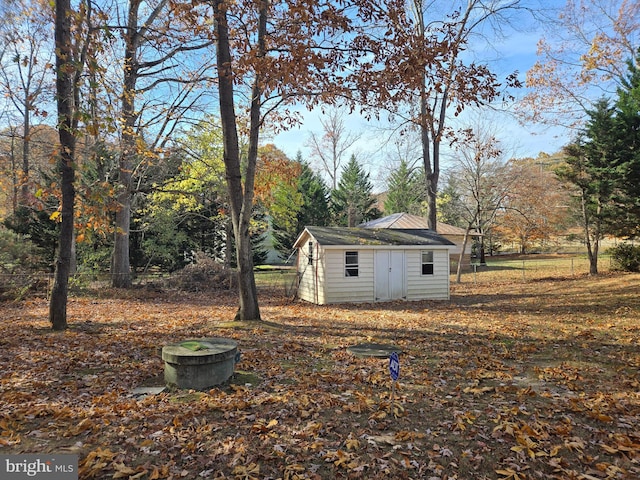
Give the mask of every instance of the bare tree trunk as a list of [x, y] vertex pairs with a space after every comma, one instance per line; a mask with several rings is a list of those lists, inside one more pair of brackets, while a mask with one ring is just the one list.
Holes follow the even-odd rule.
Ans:
[[54, 330], [63, 330], [67, 328], [67, 315], [68, 281], [70, 272], [73, 238], [75, 192], [74, 185], [75, 170], [74, 165], [75, 149], [76, 145], [74, 120], [73, 115], [75, 109], [74, 102], [74, 81], [76, 68], [73, 64], [71, 31], [70, 24], [70, 0], [56, 0], [55, 37], [56, 53], [58, 128], [59, 138], [61, 147], [58, 162], [61, 178], [62, 204], [62, 222], [60, 231], [59, 248], [56, 264], [54, 283], [51, 295], [49, 311], [49, 319]]
[[430, 150], [431, 146], [430, 129], [427, 122], [430, 117], [427, 103], [428, 99], [426, 91], [427, 89], [426, 83], [428, 78], [423, 74], [421, 87], [420, 108], [421, 109], [420, 120], [421, 145], [423, 157], [423, 166], [425, 174], [425, 188], [427, 199], [427, 227], [432, 230], [436, 230], [437, 215], [436, 204], [436, 196], [433, 194], [434, 188], [437, 190], [437, 181], [435, 187], [432, 180], [434, 175], [431, 159], [431, 155]]
[[[444, 134], [448, 108], [452, 97], [456, 97], [456, 67], [461, 48], [470, 30], [475, 28], [483, 22], [478, 21], [474, 26], [469, 27], [469, 20], [474, 9], [481, 3], [476, 0], [469, 0], [464, 8], [458, 12], [456, 31], [448, 46], [449, 64], [448, 71], [440, 74], [438, 81], [442, 87], [436, 89], [430, 88], [433, 78], [429, 77], [426, 70], [422, 73], [420, 87], [420, 114], [419, 123], [421, 134], [427, 203], [427, 224], [429, 229], [436, 230], [437, 220], [437, 196], [440, 171], [440, 146]], [[428, 34], [425, 22], [426, 3], [422, 0], [413, 0], [413, 8], [416, 21], [417, 34], [423, 39]]]
[[[236, 315], [236, 320], [260, 320], [257, 290], [254, 273], [253, 256], [250, 233], [250, 222], [253, 209], [254, 184], [258, 154], [259, 135], [261, 124], [262, 84], [262, 78], [261, 74], [256, 74], [252, 88], [252, 99], [250, 109], [250, 123], [248, 157], [244, 181], [244, 192], [241, 213], [238, 220], [236, 249], [238, 260], [240, 303], [239, 309]], [[258, 47], [258, 56], [264, 56], [266, 49], [265, 43], [267, 23], [267, 12], [268, 0], [259, 0]]]
[[461, 283], [461, 275], [465, 252], [468, 241], [469, 235], [472, 225], [470, 224], [467, 228], [464, 235], [462, 249], [460, 253], [456, 276], [456, 283]]
[[[250, 147], [244, 190], [241, 173], [240, 156], [234, 101], [233, 73], [227, 19], [227, 7], [224, 0], [217, 0], [213, 3], [217, 34], [217, 64], [220, 110], [223, 139], [225, 170], [231, 208], [233, 228], [235, 237], [238, 269], [239, 305], [236, 320], [260, 320], [260, 315], [254, 273], [249, 228], [253, 196], [253, 186], [257, 156], [257, 140], [259, 130], [260, 94], [258, 87], [259, 77], [254, 84], [251, 108]], [[266, 26], [266, 5], [261, 1], [260, 24], [259, 36], [264, 35], [263, 18]]]
[[[187, 12], [169, 0], [159, 0], [155, 2], [145, 2], [141, 0], [126, 0], [127, 10], [127, 25], [123, 30], [124, 45], [120, 123], [122, 144], [119, 160], [118, 179], [118, 210], [116, 214], [114, 244], [112, 263], [112, 282], [115, 287], [128, 288], [132, 285], [130, 255], [131, 244], [130, 225], [132, 205], [135, 200], [134, 174], [145, 159], [143, 149], [163, 148], [176, 127], [181, 113], [188, 109], [186, 104], [194, 85], [202, 81], [204, 75], [199, 66], [195, 70], [183, 71], [180, 65], [191, 64], [189, 60], [177, 59], [180, 55], [202, 49], [212, 44], [209, 39], [190, 43], [189, 39], [179, 39], [172, 29], [181, 23], [183, 28], [188, 28], [183, 20], [189, 21]], [[150, 90], [166, 97], [161, 114], [157, 112], [144, 97]], [[151, 111], [158, 129], [146, 139], [140, 134], [149, 118], [143, 111]], [[200, 38], [195, 25], [194, 30], [189, 32], [195, 38]]]
[[590, 267], [589, 274], [592, 275], [598, 275], [598, 259], [599, 241], [596, 239], [591, 246], [588, 256], [589, 258], [589, 263]]
[[30, 109], [31, 107], [28, 99], [25, 99], [24, 106], [24, 117], [22, 155], [23, 156], [22, 161], [21, 198], [20, 204], [25, 205], [29, 205], [29, 187], [30, 165], [30, 138], [31, 134], [30, 113]]
[[478, 230], [481, 235], [479, 245], [479, 253], [478, 251], [479, 264], [482, 266], [486, 266], [486, 259], [485, 242], [485, 238], [484, 233], [482, 229], [478, 229]]
[[346, 129], [344, 120], [345, 112], [337, 108], [331, 108], [327, 114], [326, 119], [321, 119], [320, 122], [323, 128], [323, 132], [321, 136], [312, 133], [306, 144], [310, 148], [312, 157], [319, 159], [323, 169], [330, 178], [332, 190], [336, 190], [344, 155], [362, 136], [362, 134], [353, 134]]
[[118, 208], [115, 217], [114, 250], [112, 260], [112, 285], [117, 288], [128, 288], [132, 286], [129, 254], [129, 239], [131, 202], [129, 189], [124, 189], [123, 183], [127, 181], [125, 177], [131, 176], [121, 172], [119, 178], [120, 185], [123, 190], [118, 195]]
[[129, 288], [132, 284], [131, 277], [129, 251], [131, 203], [131, 161], [128, 159], [130, 154], [126, 153], [128, 148], [135, 148], [135, 138], [131, 143], [129, 136], [123, 136], [124, 149], [120, 157], [119, 175], [118, 180], [120, 190], [117, 197], [118, 203], [118, 209], [115, 216], [114, 248], [112, 260], [112, 285], [117, 288]]
[[[75, 139], [72, 134], [63, 134], [61, 129], [61, 145], [66, 145], [60, 150], [72, 149], [60, 154], [59, 165], [62, 181], [61, 185], [62, 195], [62, 219], [59, 240], [59, 248], [56, 263], [54, 282], [51, 295], [49, 317], [53, 330], [63, 330], [67, 328], [67, 319], [66, 310], [68, 295], [68, 280], [71, 272], [73, 249], [74, 204], [75, 198], [74, 180], [75, 174], [73, 163], [73, 151]], [[73, 138], [73, 141], [69, 138], [62, 140], [63, 136]]]
[[429, 229], [436, 231], [437, 227], [437, 194], [439, 173], [433, 172], [426, 175], [426, 179], [427, 215], [427, 225]]
[[10, 127], [10, 151], [12, 183], [12, 213], [15, 214], [18, 208], [18, 187], [19, 181], [17, 173], [17, 161], [15, 151], [15, 137], [16, 133], [14, 127]]
[[225, 247], [224, 264], [225, 268], [230, 269], [232, 264], [232, 249], [234, 249], [233, 228], [233, 223], [228, 219], [225, 223]]
[[[582, 192], [581, 201], [582, 211], [584, 226], [585, 240], [589, 262], [589, 275], [598, 275], [598, 262], [599, 240], [600, 233], [599, 220], [597, 220], [593, 231], [590, 229], [591, 221], [588, 209], [588, 204], [585, 191]], [[600, 210], [600, 205], [597, 206], [598, 210]]]
[[423, 75], [423, 81], [421, 99], [421, 119], [420, 123], [422, 150], [423, 154], [423, 163], [425, 174], [427, 205], [427, 225], [429, 229], [436, 231], [437, 225], [437, 196], [440, 170], [439, 166], [440, 162], [440, 137], [445, 120], [446, 108], [447, 90], [443, 91], [441, 102], [441, 108], [439, 112], [438, 126], [430, 125], [434, 120], [429, 111], [426, 87], [427, 78]]
[[140, 4], [140, 0], [129, 0], [127, 27], [125, 36], [125, 46], [123, 71], [122, 114], [122, 149], [119, 160], [118, 187], [118, 208], [115, 218], [114, 248], [112, 262], [112, 285], [117, 288], [128, 288], [132, 285], [129, 253], [130, 249], [131, 186], [133, 164], [137, 154], [136, 135], [135, 128], [137, 117], [135, 109], [135, 92], [138, 73], [138, 66], [136, 58], [136, 53], [138, 46], [138, 12]]

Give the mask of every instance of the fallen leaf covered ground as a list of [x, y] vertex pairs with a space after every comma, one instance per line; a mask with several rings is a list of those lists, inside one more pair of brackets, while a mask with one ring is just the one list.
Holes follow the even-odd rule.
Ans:
[[[598, 277], [576, 277], [509, 283], [452, 285], [452, 301], [319, 306], [289, 300], [274, 290], [261, 295], [263, 323], [231, 323], [237, 299], [231, 294], [188, 295], [145, 289], [128, 292], [101, 291], [69, 299], [69, 330], [57, 334], [49, 329], [45, 298], [0, 305], [0, 453], [77, 453], [81, 479], [322, 479], [345, 478], [386, 479], [640, 479], [640, 275], [610, 274]], [[224, 337], [236, 340], [242, 355], [231, 383], [203, 392], [172, 389], [156, 395], [135, 395], [134, 388], [162, 384], [162, 345], [203, 337]], [[393, 387], [386, 359], [360, 358], [349, 353], [347, 347], [367, 342], [396, 344], [400, 349], [400, 378]]]

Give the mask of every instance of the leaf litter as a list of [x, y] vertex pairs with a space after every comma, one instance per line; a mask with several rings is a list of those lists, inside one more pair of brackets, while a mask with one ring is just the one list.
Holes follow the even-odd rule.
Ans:
[[[274, 290], [261, 297], [262, 315], [268, 322], [229, 323], [235, 312], [235, 297], [225, 294], [206, 296], [138, 292], [69, 299], [69, 330], [52, 333], [47, 324], [47, 302], [40, 299], [2, 305], [3, 320], [0, 331], [0, 453], [73, 453], [79, 456], [80, 478], [175, 479], [329, 479], [333, 478], [400, 479], [640, 479], [640, 299], [640, 275], [617, 275], [483, 285], [452, 285], [452, 301], [319, 306], [290, 301]], [[204, 392], [167, 389], [156, 395], [135, 396], [135, 388], [162, 381], [161, 346], [191, 339], [223, 336], [237, 341], [242, 355], [237, 375], [228, 383]], [[400, 379], [392, 388], [387, 359], [356, 357], [346, 348], [362, 343], [396, 344], [402, 349]]]

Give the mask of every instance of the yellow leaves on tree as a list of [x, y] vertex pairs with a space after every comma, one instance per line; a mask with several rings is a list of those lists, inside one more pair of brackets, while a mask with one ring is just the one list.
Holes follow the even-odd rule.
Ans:
[[544, 121], [550, 124], [568, 125], [576, 123], [584, 113], [585, 98], [593, 97], [594, 85], [597, 98], [605, 91], [614, 92], [617, 85], [617, 80], [626, 70], [626, 61], [635, 56], [638, 14], [638, 2], [622, 0], [603, 2], [595, 0], [587, 0], [582, 2], [567, 2], [559, 16], [548, 23], [550, 34], [538, 42], [538, 55], [540, 59], [527, 73], [527, 85], [530, 89], [519, 109], [522, 115], [530, 120]]
[[274, 190], [278, 187], [284, 186], [293, 189], [297, 184], [297, 180], [301, 173], [301, 165], [297, 162], [293, 162], [280, 150], [272, 144], [268, 144], [260, 149], [257, 167], [255, 186], [254, 191], [256, 199], [260, 201], [266, 208], [270, 207], [274, 199]]

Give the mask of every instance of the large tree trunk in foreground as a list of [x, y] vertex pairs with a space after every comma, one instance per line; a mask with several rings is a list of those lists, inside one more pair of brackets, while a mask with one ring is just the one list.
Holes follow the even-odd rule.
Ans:
[[427, 79], [423, 76], [423, 81], [420, 101], [421, 105], [420, 132], [421, 132], [421, 144], [423, 159], [423, 167], [425, 172], [427, 213], [427, 225], [429, 229], [436, 231], [437, 225], [437, 196], [440, 171], [440, 136], [445, 119], [447, 90], [443, 93], [442, 106], [439, 116], [439, 126], [436, 130], [428, 123], [433, 121], [433, 116], [427, 104], [428, 100], [426, 92], [426, 83]]
[[118, 288], [128, 288], [132, 286], [130, 263], [130, 227], [131, 205], [131, 179], [132, 163], [130, 159], [134, 154], [128, 150], [135, 148], [135, 138], [130, 134], [123, 134], [123, 152], [121, 153], [120, 160], [118, 181], [120, 190], [117, 197], [118, 203], [118, 209], [115, 216], [114, 248], [111, 266], [112, 286]]
[[255, 165], [251, 166], [252, 161], [250, 155], [246, 184], [243, 189], [240, 160], [240, 153], [234, 105], [234, 95], [232, 61], [229, 40], [226, 5], [223, 0], [214, 0], [214, 11], [217, 33], [217, 67], [221, 123], [223, 135], [224, 157], [225, 170], [231, 208], [232, 220], [235, 238], [238, 269], [239, 307], [236, 317], [237, 320], [260, 320], [260, 315], [253, 266], [252, 253], [249, 230], [249, 222], [251, 214], [253, 193], [253, 175], [255, 171]]
[[60, 149], [58, 162], [61, 175], [62, 207], [61, 216], [62, 220], [60, 233], [58, 257], [56, 261], [55, 278], [50, 300], [49, 319], [54, 330], [64, 330], [67, 326], [67, 313], [68, 283], [70, 271], [73, 240], [75, 190], [74, 185], [75, 169], [74, 162], [76, 142], [75, 135], [75, 123], [73, 118], [74, 108], [74, 80], [76, 69], [73, 64], [73, 59], [71, 49], [72, 42], [70, 24], [70, 0], [56, 0], [55, 37], [56, 53], [58, 128], [60, 144]]

